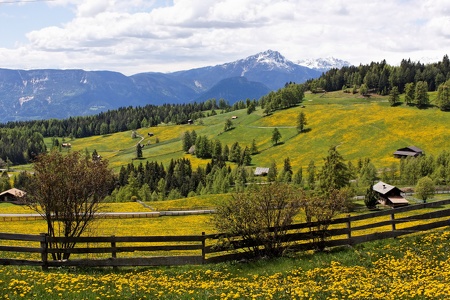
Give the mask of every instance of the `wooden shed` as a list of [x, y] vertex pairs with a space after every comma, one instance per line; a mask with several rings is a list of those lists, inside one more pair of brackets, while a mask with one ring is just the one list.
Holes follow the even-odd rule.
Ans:
[[423, 155], [424, 155], [424, 151], [421, 149], [415, 146], [407, 146], [409, 147], [401, 148], [395, 151], [393, 155], [397, 158], [416, 157]]
[[269, 170], [269, 168], [263, 167], [257, 167], [254, 172], [254, 175], [257, 176], [266, 176], [268, 174]]
[[0, 193], [0, 202], [1, 202], [22, 203], [22, 199], [26, 194], [27, 193], [23, 191], [16, 188], [13, 188]]
[[398, 188], [394, 186], [388, 184], [381, 181], [380, 180], [377, 184], [373, 185], [373, 190], [378, 193], [379, 199], [379, 203], [383, 205], [386, 205], [392, 207], [396, 207], [405, 206], [409, 205], [409, 204], [408, 200], [404, 198], [401, 194], [402, 194], [402, 191]]

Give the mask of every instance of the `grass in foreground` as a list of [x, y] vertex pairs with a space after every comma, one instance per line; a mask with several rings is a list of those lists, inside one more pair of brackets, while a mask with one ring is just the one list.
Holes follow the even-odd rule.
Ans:
[[109, 269], [60, 269], [43, 272], [37, 268], [0, 267], [0, 291], [4, 299], [22, 299], [26, 298], [43, 299], [128, 299], [446, 299], [450, 293], [450, 261], [448, 255], [450, 248], [450, 230], [446, 230], [419, 235], [369, 243], [352, 248], [339, 248], [326, 253], [302, 253], [286, 258], [245, 263], [229, 263], [216, 265], [123, 269], [116, 271]]

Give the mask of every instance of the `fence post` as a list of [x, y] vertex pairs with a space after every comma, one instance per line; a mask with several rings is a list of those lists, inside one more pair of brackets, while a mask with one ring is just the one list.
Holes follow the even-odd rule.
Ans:
[[118, 268], [115, 264], [114, 260], [117, 258], [116, 243], [115, 239], [115, 235], [113, 235], [111, 236], [112, 240], [111, 242], [112, 254], [113, 266], [113, 270], [117, 270]]
[[205, 260], [206, 248], [205, 250], [206, 246], [206, 243], [205, 232], [202, 232], [202, 264], [205, 264]]
[[40, 234], [41, 238], [40, 246], [41, 248], [41, 253], [42, 269], [43, 271], [47, 271], [48, 269], [48, 247], [47, 234], [43, 233]]
[[351, 225], [350, 214], [348, 214], [347, 217], [347, 228], [348, 230], [347, 237], [349, 241], [349, 244], [352, 244], [351, 239], [352, 235], [351, 234]]
[[390, 216], [391, 216], [391, 219], [392, 231], [396, 231], [396, 229], [395, 216], [393, 212], [392, 212]]

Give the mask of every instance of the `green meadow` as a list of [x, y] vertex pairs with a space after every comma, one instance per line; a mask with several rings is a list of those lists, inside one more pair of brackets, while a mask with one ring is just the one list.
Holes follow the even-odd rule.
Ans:
[[[133, 139], [130, 131], [107, 135], [71, 140], [72, 150], [87, 151], [91, 154], [94, 149], [103, 157], [109, 160], [111, 167], [117, 172], [122, 165], [132, 162], [157, 161], [167, 165], [171, 159], [190, 158], [194, 167], [200, 165], [204, 166], [209, 161], [198, 159], [181, 151], [181, 137], [184, 132], [195, 130], [198, 135], [205, 135], [212, 140], [218, 140], [230, 146], [237, 141], [242, 147], [249, 146], [255, 141], [260, 152], [252, 157], [252, 166], [268, 166], [274, 161], [281, 167], [285, 158], [289, 157], [294, 170], [301, 166], [305, 168], [312, 159], [319, 167], [330, 146], [337, 145], [339, 151], [347, 161], [356, 161], [361, 158], [370, 158], [377, 168], [389, 167], [395, 160], [391, 154], [398, 148], [413, 145], [423, 149], [426, 154], [435, 155], [450, 147], [450, 131], [446, 129], [450, 123], [450, 113], [441, 111], [437, 108], [420, 109], [402, 104], [395, 107], [390, 106], [386, 97], [375, 95], [368, 98], [340, 92], [322, 94], [311, 94], [307, 93], [302, 105], [289, 109], [277, 111], [266, 117], [260, 107], [251, 115], [247, 115], [246, 109], [232, 112], [223, 113], [218, 110], [216, 115], [197, 120], [197, 125], [162, 125], [137, 130], [138, 137]], [[298, 114], [303, 111], [308, 121], [306, 132], [298, 134], [295, 127]], [[275, 146], [271, 143], [272, 131], [277, 127], [282, 136], [281, 142]], [[143, 146], [143, 159], [135, 160], [136, 153], [135, 146], [140, 140]], [[225, 120], [237, 115], [232, 121], [234, 129], [224, 132]], [[436, 97], [435, 93], [430, 93], [430, 101]], [[152, 137], [148, 136], [149, 132], [154, 133]]]
[[[20, 267], [4, 266], [0, 268], [0, 289], [3, 299], [256, 299], [447, 299], [450, 292], [449, 277], [450, 264], [448, 258], [450, 231], [446, 229], [367, 243], [351, 247], [340, 247], [321, 253], [306, 252], [292, 253], [286, 257], [270, 260], [264, 259], [247, 263], [235, 262], [211, 265], [194, 266], [106, 269], [53, 269], [45, 273], [36, 267]], [[435, 155], [449, 148], [450, 133], [447, 129], [450, 119], [450, 114], [433, 107], [424, 110], [402, 104], [391, 108], [386, 97], [374, 96], [367, 99], [356, 95], [335, 92], [323, 94], [307, 94], [302, 105], [265, 116], [260, 106], [250, 116], [243, 110], [219, 114], [200, 120], [194, 125], [165, 125], [137, 130], [138, 137], [132, 138], [131, 131], [102, 136], [71, 140], [72, 148], [61, 151], [97, 151], [117, 173], [121, 166], [134, 162], [157, 161], [167, 165], [171, 159], [190, 158], [194, 167], [207, 164], [209, 160], [203, 160], [182, 152], [182, 132], [195, 130], [199, 134], [231, 146], [236, 141], [243, 147], [248, 146], [255, 140], [260, 152], [252, 157], [252, 167], [270, 165], [274, 160], [281, 169], [284, 158], [289, 157], [295, 172], [301, 165], [304, 169], [312, 159], [319, 167], [330, 146], [335, 145], [346, 160], [355, 162], [361, 158], [370, 158], [377, 168], [389, 167], [395, 161], [392, 154], [396, 149], [411, 145], [419, 146], [429, 155]], [[146, 235], [193, 234], [213, 231], [209, 215], [199, 215], [143, 219], [101, 219], [87, 234]], [[228, 194], [198, 196], [175, 200], [147, 202], [148, 208], [136, 202], [106, 203], [101, 210], [107, 212], [210, 208], [232, 196]], [[45, 231], [45, 223], [41, 221], [3, 222], [2, 232], [40, 233]], [[29, 208], [3, 203], [0, 207], [1, 213], [31, 213]], [[298, 134], [296, 128], [297, 115], [304, 111], [308, 122], [306, 132]], [[281, 143], [275, 146], [270, 142], [274, 128], [278, 128], [282, 135]], [[144, 146], [142, 159], [136, 161], [136, 145], [139, 141]], [[233, 116], [238, 116], [232, 120], [234, 128], [223, 133], [225, 121]], [[431, 102], [436, 95], [430, 92]], [[51, 147], [51, 138], [45, 141]]]

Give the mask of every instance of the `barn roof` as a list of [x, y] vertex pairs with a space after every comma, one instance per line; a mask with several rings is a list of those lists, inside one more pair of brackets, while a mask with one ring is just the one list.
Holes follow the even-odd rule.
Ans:
[[394, 152], [394, 155], [405, 156], [416, 156], [424, 153], [423, 150], [415, 146], [409, 146], [407, 147], [401, 148]]
[[394, 189], [396, 189], [396, 187], [388, 184], [381, 181], [380, 181], [374, 185], [373, 186], [373, 190], [381, 194], [385, 194]]
[[21, 197], [25, 196], [26, 193], [23, 191], [16, 188], [12, 188], [10, 189], [5, 191], [1, 193], [0, 192], [0, 196], [7, 194], [13, 195], [13, 196], [17, 197]]
[[267, 174], [269, 172], [269, 168], [263, 167], [257, 167], [254, 172], [254, 175], [260, 175]]
[[390, 203], [397, 204], [409, 204], [408, 199], [407, 201], [404, 197], [400, 196], [389, 196], [388, 199], [392, 202]]
[[418, 153], [413, 151], [406, 151], [398, 150], [394, 152], [394, 155], [409, 156], [414, 156], [418, 155]]
[[415, 146], [407, 146], [409, 147], [405, 147], [417, 153], [423, 153], [423, 150]]

